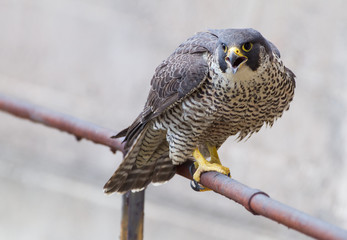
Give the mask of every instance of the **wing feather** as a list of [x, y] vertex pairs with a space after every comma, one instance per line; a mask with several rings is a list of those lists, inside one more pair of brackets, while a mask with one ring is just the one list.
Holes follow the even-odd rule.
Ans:
[[155, 73], [151, 81], [151, 88], [143, 111], [137, 118], [130, 127], [121, 131], [122, 135], [126, 130], [126, 148], [132, 145], [132, 143], [148, 122], [179, 102], [187, 96], [202, 83], [208, 77], [209, 71], [207, 60], [207, 56], [213, 53], [218, 39], [215, 35], [208, 32], [200, 32], [190, 38], [179, 46], [173, 53], [156, 68]]

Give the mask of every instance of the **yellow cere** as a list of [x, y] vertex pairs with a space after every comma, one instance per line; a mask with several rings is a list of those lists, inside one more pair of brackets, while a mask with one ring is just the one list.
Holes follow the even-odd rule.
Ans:
[[235, 47], [231, 47], [228, 51], [228, 55], [230, 55], [232, 51], [233, 52], [238, 56], [243, 57], [245, 57], [241, 52], [239, 48]]

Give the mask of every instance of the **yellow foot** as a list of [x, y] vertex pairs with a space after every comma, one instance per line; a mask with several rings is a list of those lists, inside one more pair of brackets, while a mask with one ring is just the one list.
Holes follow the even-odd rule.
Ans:
[[[230, 176], [230, 172], [229, 168], [222, 166], [219, 159], [216, 148], [214, 147], [210, 147], [209, 145], [208, 149], [210, 153], [211, 157], [211, 161], [210, 162], [205, 159], [197, 148], [194, 150], [193, 155], [196, 161], [194, 164], [196, 168], [196, 170], [193, 176], [194, 182], [195, 180], [195, 185], [200, 182], [200, 178], [202, 173], [211, 171], [215, 171], [221, 173], [225, 175]], [[200, 191], [205, 191], [210, 190], [210, 189], [202, 187], [200, 189], [197, 187], [195, 188], [199, 190]]]
[[220, 165], [222, 165], [218, 155], [217, 150], [215, 146], [212, 146], [208, 144], [207, 147], [208, 145], [208, 150], [210, 154], [211, 158], [210, 163], [216, 163]]

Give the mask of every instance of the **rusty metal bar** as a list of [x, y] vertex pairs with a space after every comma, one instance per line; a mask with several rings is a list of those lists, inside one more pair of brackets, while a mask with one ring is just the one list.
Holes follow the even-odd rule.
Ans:
[[94, 142], [95, 143], [104, 145], [109, 146], [112, 152], [119, 151], [123, 151], [123, 147], [121, 143], [115, 139], [109, 138], [117, 133], [107, 128], [100, 127], [96, 125], [86, 121], [81, 120], [65, 114], [60, 113], [47, 109], [43, 107], [39, 107], [33, 104], [17, 99], [4, 95], [0, 93], [0, 110], [2, 110], [18, 117], [30, 120], [36, 123], [44, 124], [44, 125], [55, 128], [68, 133], [75, 135], [76, 139], [80, 140], [84, 138]]
[[[201, 175], [201, 183], [205, 186], [226, 197], [244, 206], [249, 211], [255, 215], [261, 215], [300, 232], [317, 239], [336, 239], [347, 240], [347, 231], [338, 227], [309, 215], [270, 198], [267, 194], [260, 190], [251, 188], [235, 180], [217, 172], [207, 172]], [[179, 168], [177, 173], [192, 180], [191, 175], [187, 169], [191, 163], [187, 163], [183, 167]]]
[[[267, 194], [259, 190], [251, 188], [221, 174], [213, 172], [208, 172], [201, 175], [201, 183], [205, 186], [226, 197], [242, 205], [253, 214], [264, 216], [288, 227], [292, 228], [309, 236], [319, 239], [347, 239], [347, 231], [331, 224], [313, 217], [270, 198]], [[47, 125], [70, 133], [81, 138], [85, 138], [110, 147], [114, 150], [123, 150], [122, 146], [120, 142], [114, 139], [110, 140], [109, 138], [114, 132], [77, 119], [73, 117], [54, 112], [28, 103], [4, 96], [0, 94], [0, 109], [10, 113], [14, 115]], [[187, 167], [191, 164], [189, 162], [178, 167], [177, 173], [187, 178], [191, 179], [191, 175]]]
[[[120, 151], [124, 153], [123, 143], [110, 137], [116, 134], [112, 130], [97, 126], [89, 122], [83, 121], [68, 115], [60, 113], [41, 107], [4, 95], [0, 93], [0, 109], [18, 117], [30, 120], [36, 123], [38, 123], [67, 132], [75, 136], [78, 141], [84, 138], [99, 144], [109, 146], [112, 152]], [[143, 212], [144, 206], [144, 191], [141, 193], [133, 193], [129, 192], [123, 196], [122, 205], [121, 240], [143, 240], [143, 224], [144, 216]]]

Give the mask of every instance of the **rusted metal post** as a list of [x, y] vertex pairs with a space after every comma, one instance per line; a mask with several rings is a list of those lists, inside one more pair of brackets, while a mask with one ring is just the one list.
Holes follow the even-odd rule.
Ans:
[[123, 194], [122, 199], [122, 210], [121, 227], [120, 240], [127, 240], [128, 236], [129, 217], [128, 212], [129, 207], [129, 203], [127, 194]]
[[124, 194], [122, 198], [122, 214], [121, 229], [121, 233], [120, 240], [142, 240], [143, 238], [144, 211], [144, 202], [145, 190], [138, 192], [132, 192], [130, 191]]
[[145, 190], [138, 192], [132, 192], [130, 191], [128, 196], [129, 202], [128, 214], [129, 218], [128, 225], [128, 239], [126, 240], [142, 240], [143, 238], [144, 213], [144, 204]]

